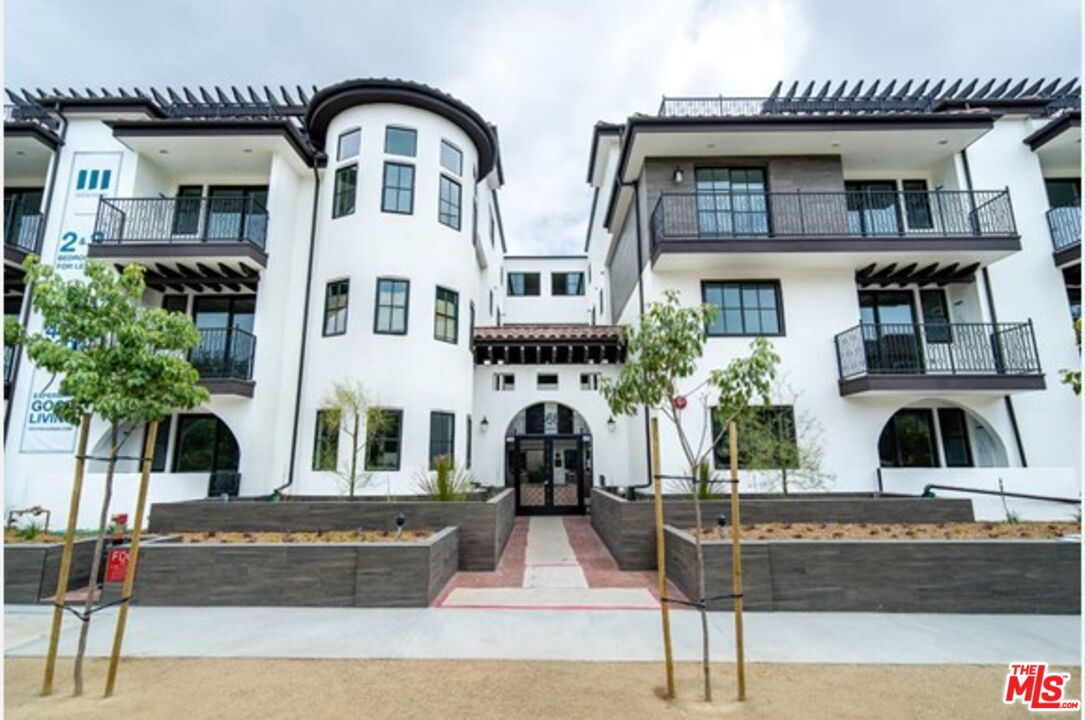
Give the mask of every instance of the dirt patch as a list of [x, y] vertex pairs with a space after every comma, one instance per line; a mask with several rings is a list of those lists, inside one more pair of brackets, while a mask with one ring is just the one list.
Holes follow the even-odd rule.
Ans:
[[[5, 659], [5, 717], [22, 720], [213, 719], [316, 720], [364, 717], [368, 720], [432, 720], [436, 718], [470, 718], [474, 720], [601, 720], [632, 718], [681, 720], [703, 718], [838, 720], [921, 720], [951, 717], [957, 720], [991, 720], [1032, 717], [1023, 705], [1005, 706], [1000, 700], [1007, 670], [1006, 666], [890, 666], [750, 665], [747, 669], [747, 702], [735, 703], [734, 666], [723, 662], [713, 665], [714, 704], [701, 701], [699, 664], [679, 663], [676, 674], [678, 699], [661, 700], [662, 663], [590, 663], [584, 662], [140, 659], [122, 661], [115, 696], [107, 701], [100, 698], [107, 662], [95, 658], [87, 664], [87, 696], [71, 698], [71, 659], [60, 659], [55, 696], [38, 698], [43, 663], [42, 659]], [[1068, 697], [1081, 698], [1080, 669], [1062, 668], [1072, 673]]]
[[4, 535], [4, 543], [9, 545], [26, 544], [58, 544], [64, 542], [64, 535], [50, 532], [49, 533], [39, 532], [31, 533], [25, 530], [19, 530], [11, 528], [6, 528]]
[[[1081, 526], [1071, 522], [1020, 522], [1016, 523], [933, 523], [929, 524], [827, 523], [773, 523], [742, 525], [741, 534], [746, 540], [921, 540], [1056, 539], [1081, 533]], [[702, 530], [702, 538], [716, 540], [730, 540], [730, 528], [720, 529], [716, 526]], [[695, 529], [689, 528], [690, 535]]]
[[404, 531], [398, 541], [395, 532], [370, 530], [350, 531], [277, 532], [225, 532], [183, 533], [178, 535], [180, 542], [187, 544], [257, 544], [344, 543], [372, 543], [415, 542], [427, 539], [434, 534], [430, 531]]

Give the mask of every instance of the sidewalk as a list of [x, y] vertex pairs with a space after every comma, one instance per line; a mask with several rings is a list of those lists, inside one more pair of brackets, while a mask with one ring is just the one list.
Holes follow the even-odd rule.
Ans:
[[[124, 654], [128, 657], [450, 659], [625, 661], [661, 659], [662, 653], [659, 613], [646, 610], [570, 610], [511, 609], [183, 608], [135, 607], [130, 611]], [[1057, 616], [840, 613], [777, 613], [745, 613], [745, 641], [748, 662], [778, 663], [883, 664], [1004, 664], [1025, 659], [1077, 666], [1080, 661], [1080, 616]], [[5, 655], [11, 657], [41, 657], [46, 650], [51, 608], [40, 606], [6, 606], [5, 611]], [[700, 629], [696, 612], [678, 609], [671, 614], [676, 660], [697, 660], [700, 653]], [[733, 616], [729, 613], [710, 613], [712, 655], [722, 663], [733, 659]], [[89, 638], [89, 655], [101, 657], [109, 653], [117, 610], [111, 608], [96, 614]], [[78, 621], [66, 613], [60, 653], [73, 655]]]

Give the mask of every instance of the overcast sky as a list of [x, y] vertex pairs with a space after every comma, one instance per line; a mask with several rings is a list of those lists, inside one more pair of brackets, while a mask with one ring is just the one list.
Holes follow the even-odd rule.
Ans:
[[516, 253], [575, 252], [582, 247], [591, 194], [584, 180], [591, 127], [597, 119], [618, 121], [635, 112], [656, 112], [661, 95], [766, 95], [777, 81], [927, 77], [1071, 77], [1079, 74], [1081, 43], [1079, 0], [739, 0], [503, 1], [223, 0], [6, 0], [4, 34], [4, 85], [48, 88], [187, 85], [323, 85], [355, 77], [400, 77], [432, 84], [464, 100], [499, 127], [506, 181], [501, 200], [509, 250]]

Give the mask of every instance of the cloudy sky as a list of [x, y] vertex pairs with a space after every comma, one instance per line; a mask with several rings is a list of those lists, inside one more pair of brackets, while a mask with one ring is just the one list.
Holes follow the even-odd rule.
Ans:
[[581, 248], [591, 195], [584, 181], [591, 127], [597, 119], [618, 121], [635, 112], [655, 112], [661, 95], [766, 95], [777, 81], [925, 77], [1070, 77], [1079, 74], [1081, 44], [1079, 0], [726, 0], [514, 1], [216, 0], [107, 0], [6, 0], [4, 30], [4, 84], [8, 87], [77, 87], [175, 85], [322, 85], [353, 77], [401, 77], [436, 85], [464, 100], [499, 127], [507, 185], [501, 197], [510, 252], [570, 252]]

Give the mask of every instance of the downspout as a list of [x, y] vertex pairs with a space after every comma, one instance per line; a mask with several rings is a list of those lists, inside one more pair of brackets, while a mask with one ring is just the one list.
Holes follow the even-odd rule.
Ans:
[[321, 184], [318, 166], [318, 162], [314, 160], [313, 170], [314, 180], [313, 200], [305, 291], [305, 298], [303, 304], [303, 319], [300, 338], [299, 361], [295, 397], [290, 455], [287, 481], [273, 490], [272, 499], [281, 495], [283, 491], [294, 483], [303, 381], [306, 353], [306, 342], [310, 311], [311, 288], [312, 284], [319, 194]]
[[[1018, 453], [1022, 467], [1028, 468], [1027, 459], [1020, 430], [1011, 396], [1006, 393], [1003, 398]], [[984, 294], [987, 307], [992, 323], [997, 326], [998, 322], [998, 316], [996, 311], [988, 268], [984, 266], [982, 273], [984, 288]], [[974, 191], [967, 153], [967, 148], [960, 150], [966, 185], [970, 194]]]
[[[61, 149], [65, 143], [68, 124], [66, 118], [62, 113], [59, 101], [54, 106], [54, 110], [61, 123], [61, 130], [57, 146], [53, 154], [51, 165], [45, 205], [42, 210], [44, 221], [41, 230], [41, 242], [44, 243], [45, 233], [50, 215], [58, 170]], [[20, 314], [20, 322], [24, 328], [28, 327], [33, 298], [33, 283], [25, 288]], [[21, 363], [22, 351], [13, 354], [12, 381], [12, 395]], [[13, 398], [9, 398], [5, 405], [4, 432], [5, 442], [9, 425]]]

